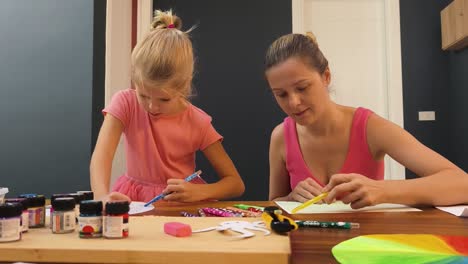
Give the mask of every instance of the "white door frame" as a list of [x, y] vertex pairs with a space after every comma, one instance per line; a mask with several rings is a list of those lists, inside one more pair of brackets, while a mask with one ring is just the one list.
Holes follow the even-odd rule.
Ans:
[[[131, 85], [130, 73], [131, 69], [132, 33], [132, 1], [127, 0], [123, 1], [107, 0], [106, 23], [106, 45], [105, 68], [105, 105], [107, 106], [114, 94], [120, 90], [129, 88]], [[137, 41], [139, 41], [146, 33], [152, 20], [152, 0], [137, 0]], [[123, 144], [123, 139], [121, 138], [114, 157], [111, 176], [110, 186], [112, 186], [116, 179], [126, 171], [126, 162]]]
[[[385, 42], [386, 46], [387, 76], [388, 119], [393, 122], [402, 127], [404, 127], [403, 118], [403, 106], [402, 81], [400, 27], [399, 0], [381, 0], [384, 1], [385, 11], [385, 18], [386, 38]], [[292, 0], [292, 33], [304, 33], [304, 0]], [[390, 175], [387, 176], [387, 179], [405, 179], [405, 171], [403, 166], [395, 162], [386, 165], [390, 165]]]

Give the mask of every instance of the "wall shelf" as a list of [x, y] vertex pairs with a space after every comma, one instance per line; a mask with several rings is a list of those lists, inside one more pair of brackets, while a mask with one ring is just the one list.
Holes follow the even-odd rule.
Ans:
[[468, 0], [454, 0], [445, 8], [441, 11], [441, 22], [442, 44], [442, 50], [459, 50], [463, 48], [468, 46]]

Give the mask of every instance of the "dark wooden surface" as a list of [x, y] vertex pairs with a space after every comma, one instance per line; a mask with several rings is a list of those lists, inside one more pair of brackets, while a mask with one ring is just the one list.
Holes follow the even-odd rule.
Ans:
[[[332, 214], [302, 214], [294, 215], [293, 219], [300, 220], [337, 221], [355, 222], [360, 224], [360, 228], [348, 230], [336, 229], [315, 228], [301, 229], [290, 233], [291, 248], [292, 252], [291, 257], [291, 263], [337, 263], [330, 251], [333, 247], [341, 242], [361, 235], [376, 234], [428, 234], [445, 235], [468, 236], [468, 218], [462, 218], [451, 215], [434, 208], [420, 208], [424, 210], [420, 212], [396, 212], [354, 213]], [[172, 216], [180, 216], [180, 211], [186, 211], [192, 213], [196, 213], [198, 208], [207, 207], [226, 207], [238, 203], [262, 206], [276, 205], [272, 202], [264, 201], [244, 201], [240, 202], [228, 201], [220, 202], [203, 202], [187, 204], [182, 204], [163, 202], [154, 203], [156, 209], [146, 213], [151, 215]]]

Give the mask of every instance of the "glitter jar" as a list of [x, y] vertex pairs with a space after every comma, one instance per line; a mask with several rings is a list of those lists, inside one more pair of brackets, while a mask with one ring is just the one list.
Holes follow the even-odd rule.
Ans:
[[22, 198], [26, 198], [28, 200], [29, 206], [28, 210], [29, 212], [29, 228], [33, 228], [44, 227], [45, 225], [45, 198], [43, 195], [29, 194], [23, 194], [18, 197]]
[[19, 203], [5, 203], [0, 205], [0, 242], [9, 242], [16, 241], [21, 239], [21, 217], [23, 206]]
[[128, 237], [129, 233], [129, 201], [110, 201], [106, 203], [105, 210], [105, 214], [103, 222], [103, 236], [106, 238], [124, 238]]
[[51, 214], [51, 225], [52, 233], [59, 233], [57, 234], [65, 233], [69, 233], [74, 231], [76, 226], [75, 223], [75, 219], [76, 217], [74, 209], [75, 207], [75, 199], [72, 197], [62, 197], [56, 198], [51, 203], [53, 210]]
[[86, 200], [81, 202], [80, 207], [80, 214], [78, 218], [79, 228], [79, 238], [95, 238], [102, 237], [102, 210], [103, 208], [102, 201], [90, 200]]
[[4, 200], [6, 201], [4, 202], [11, 203], [20, 203], [22, 206], [22, 210], [21, 219], [22, 217], [21, 225], [21, 229], [23, 233], [28, 231], [29, 229], [29, 214], [28, 207], [29, 209], [28, 199], [26, 198], [9, 198]]

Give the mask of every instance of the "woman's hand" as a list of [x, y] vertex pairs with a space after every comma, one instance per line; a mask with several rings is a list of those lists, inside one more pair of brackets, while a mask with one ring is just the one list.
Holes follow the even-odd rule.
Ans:
[[297, 201], [302, 203], [309, 200], [322, 193], [322, 191], [320, 191], [324, 188], [317, 183], [317, 182], [310, 178], [308, 178], [298, 183], [294, 189], [288, 196], [289, 200]]
[[200, 189], [200, 186], [204, 186], [204, 184], [195, 184], [188, 182], [183, 179], [169, 179], [167, 182], [167, 186], [163, 192], [167, 194], [163, 199], [168, 201], [185, 202], [192, 202], [199, 201], [205, 199], [201, 196], [202, 192]]
[[359, 174], [334, 174], [331, 178], [328, 184], [323, 188], [323, 192], [328, 192], [329, 194], [323, 201], [329, 204], [336, 199], [340, 200], [346, 204], [350, 204], [352, 209], [358, 209], [367, 206], [375, 205], [384, 202], [385, 190], [384, 185], [384, 181], [376, 181]]

